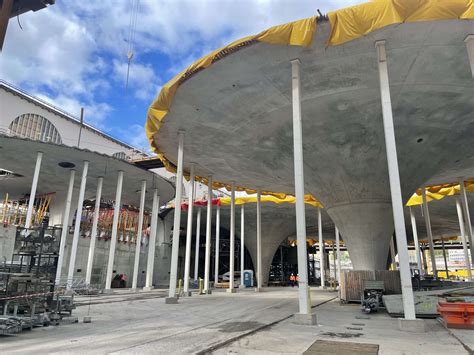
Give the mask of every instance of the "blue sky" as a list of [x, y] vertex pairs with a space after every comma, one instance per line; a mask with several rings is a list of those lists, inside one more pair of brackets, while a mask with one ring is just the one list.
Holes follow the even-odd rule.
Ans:
[[129, 26], [133, 0], [105, 0], [89, 1], [57, 0], [55, 5], [45, 10], [20, 16], [21, 30], [15, 18], [10, 21], [6, 39], [0, 59], [0, 77], [5, 80], [77, 116], [81, 106], [85, 107], [85, 121], [141, 149], [148, 149], [143, 128], [147, 109], [163, 84], [198, 58], [214, 49], [241, 37], [259, 32], [271, 26], [314, 15], [318, 8], [324, 12], [362, 2], [361, 0], [140, 0], [137, 15], [137, 24], [132, 44], [134, 55], [130, 71], [129, 88], [125, 91]]

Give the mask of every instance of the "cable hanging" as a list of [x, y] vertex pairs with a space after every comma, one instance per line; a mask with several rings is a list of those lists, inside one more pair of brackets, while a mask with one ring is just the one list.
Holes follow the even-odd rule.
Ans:
[[128, 87], [130, 70], [131, 64], [134, 54], [133, 49], [133, 44], [136, 27], [137, 21], [139, 4], [139, 0], [131, 0], [131, 8], [129, 26], [128, 36], [127, 65], [126, 83], [125, 90], [127, 91]]

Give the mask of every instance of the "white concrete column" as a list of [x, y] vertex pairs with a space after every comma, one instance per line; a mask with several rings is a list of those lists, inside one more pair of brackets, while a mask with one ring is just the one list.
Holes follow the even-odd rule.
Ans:
[[208, 176], [208, 194], [207, 209], [206, 232], [205, 262], [204, 285], [204, 292], [209, 293], [210, 268], [211, 241], [212, 216], [212, 176]]
[[412, 228], [413, 238], [415, 247], [415, 251], [418, 268], [420, 277], [423, 275], [423, 265], [420, 252], [420, 248], [419, 243], [417, 231], [416, 221], [413, 209], [409, 207], [410, 216]]
[[97, 237], [97, 230], [100, 211], [100, 206], [102, 190], [103, 181], [103, 177], [99, 177], [97, 181], [97, 187], [95, 205], [94, 213], [93, 218], [93, 223], [90, 237], [91, 239], [89, 249], [88, 260], [86, 272], [86, 284], [89, 285], [91, 280], [93, 264], [95, 250], [95, 246]]
[[256, 278], [257, 280], [257, 291], [261, 290], [263, 286], [262, 271], [262, 246], [261, 225], [262, 221], [261, 214], [261, 192], [259, 189], [257, 192], [257, 268], [256, 266], [257, 272]]
[[195, 262], [194, 271], [194, 281], [198, 281], [199, 273], [199, 262], [200, 242], [200, 233], [201, 227], [200, 229], [201, 219], [201, 209], [202, 208], [198, 207], [197, 212], [197, 217], [196, 234], [195, 251], [194, 264]]
[[76, 259], [79, 238], [82, 215], [83, 204], [86, 186], [87, 181], [88, 167], [89, 163], [88, 161], [84, 161], [83, 169], [80, 188], [77, 207], [73, 238], [72, 242], [71, 253], [69, 263], [68, 273], [67, 280], [67, 289], [70, 290], [72, 286]]
[[340, 243], [340, 235], [337, 226], [335, 226], [335, 230], [336, 248], [337, 268], [336, 269], [336, 280], [340, 283], [341, 262]]
[[[308, 283], [307, 260], [306, 229], [304, 194], [303, 143], [302, 128], [301, 103], [300, 91], [301, 89], [300, 78], [300, 59], [291, 60], [292, 70], [292, 97], [293, 119], [294, 166], [294, 177], [296, 204], [295, 202], [296, 214], [297, 254], [298, 261], [299, 289], [299, 313], [304, 317], [311, 314], [311, 302], [309, 298]], [[315, 324], [316, 320], [313, 315], [306, 321], [310, 324]]]
[[[470, 215], [469, 205], [468, 204], [464, 181], [462, 180], [460, 183], [460, 194], [463, 211], [466, 227], [466, 233], [469, 243], [471, 254], [471, 265], [474, 265], [474, 237], [471, 220]], [[470, 41], [474, 43], [474, 38]]]
[[191, 253], [192, 235], [193, 215], [193, 211], [195, 195], [195, 184], [194, 165], [192, 162], [190, 165], [190, 178], [189, 182], [191, 186], [191, 192], [188, 201], [187, 229], [186, 239], [185, 254], [184, 284], [184, 291], [185, 295], [189, 295], [189, 283], [190, 279], [189, 277], [190, 271]]
[[230, 239], [229, 274], [229, 285], [228, 292], [235, 292], [234, 287], [234, 272], [235, 250], [235, 184], [236, 183], [232, 182], [231, 187], [231, 201], [230, 224]]
[[244, 256], [245, 248], [245, 241], [244, 243], [245, 238], [244, 234], [245, 220], [245, 211], [244, 204], [242, 204], [241, 207], [241, 243], [240, 260], [241, 282], [241, 286], [244, 287], [244, 277], [243, 277], [245, 266], [245, 254]]
[[110, 243], [109, 255], [106, 274], [106, 280], [105, 289], [107, 293], [111, 290], [111, 286], [113, 275], [113, 271], [115, 251], [116, 247], [118, 230], [118, 224], [120, 215], [121, 207], [121, 198], [122, 192], [123, 178], [124, 172], [119, 170], [118, 174], [116, 191], [114, 211], [112, 227], [112, 231]]
[[153, 200], [151, 222], [151, 226], [148, 247], [147, 265], [145, 285], [144, 290], [151, 290], [153, 287], [153, 281], [154, 267], [156, 244], [156, 240], [158, 223], [159, 205], [159, 198], [158, 189], [154, 189], [153, 194]]
[[37, 187], [42, 160], [43, 154], [42, 152], [38, 152], [35, 167], [31, 188], [29, 200], [26, 217], [25, 222], [25, 229], [29, 229], [31, 225], [31, 222], [33, 210], [36, 194]]
[[429, 210], [427, 200], [426, 193], [426, 189], [423, 185], [422, 189], [423, 211], [426, 226], [427, 236], [428, 236], [429, 248], [431, 263], [432, 268], [434, 276], [436, 279], [438, 278], [437, 273], [436, 259], [435, 258], [434, 244], [431, 225]]
[[132, 289], [136, 290], [138, 281], [139, 261], [140, 257], [141, 243], [143, 230], [144, 216], [145, 203], [146, 191], [146, 180], [143, 180], [141, 186], [140, 204], [139, 211], [139, 216], [137, 229], [135, 250], [134, 265], [132, 283]]
[[171, 261], [169, 292], [169, 296], [166, 302], [171, 303], [176, 303], [176, 297], [177, 275], [179, 249], [180, 233], [181, 211], [182, 194], [183, 168], [184, 144], [184, 131], [178, 131], [178, 159], [177, 164], [176, 187], [175, 209], [173, 231], [173, 237]]
[[60, 245], [57, 268], [55, 284], [59, 286], [60, 282], [62, 271], [62, 267], [64, 260], [65, 248], [67, 240], [68, 230], [69, 230], [68, 225], [71, 204], [75, 175], [76, 170], [72, 169], [70, 172], [70, 175], [66, 200], [65, 207], [63, 214], [62, 223], [62, 227]]
[[216, 212], [216, 235], [215, 256], [215, 276], [214, 274], [215, 282], [216, 285], [219, 281], [218, 276], [219, 278], [219, 257], [220, 237], [220, 207], [218, 204]]
[[318, 208], [318, 237], [319, 241], [320, 257], [320, 269], [321, 287], [325, 287], [325, 251], [323, 237], [322, 227], [322, 223], [321, 208]]
[[456, 198], [456, 205], [458, 218], [459, 222], [460, 230], [462, 241], [464, 253], [464, 259], [467, 271], [468, 281], [472, 281], [472, 271], [467, 244], [466, 236], [465, 225], [461, 203], [459, 198]]
[[470, 64], [472, 75], [473, 79], [474, 77], [474, 34], [471, 34], [466, 37], [465, 41], [467, 49], [469, 62]]
[[377, 41], [376, 44], [378, 63], [380, 87], [381, 101], [383, 117], [384, 132], [386, 148], [388, 168], [393, 215], [398, 248], [402, 294], [405, 319], [410, 320], [416, 319], [413, 293], [411, 281], [411, 273], [410, 269], [405, 225], [398, 164], [391, 100], [386, 51], [385, 48], [385, 41]]

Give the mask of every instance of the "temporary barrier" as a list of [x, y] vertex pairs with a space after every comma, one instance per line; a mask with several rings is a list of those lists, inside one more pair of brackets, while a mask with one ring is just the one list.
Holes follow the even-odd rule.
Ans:
[[437, 309], [443, 318], [445, 325], [449, 328], [453, 328], [474, 329], [474, 303], [458, 302], [439, 302]]

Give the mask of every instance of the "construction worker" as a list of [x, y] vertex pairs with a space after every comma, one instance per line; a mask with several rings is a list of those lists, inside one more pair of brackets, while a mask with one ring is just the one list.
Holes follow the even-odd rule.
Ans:
[[295, 286], [296, 278], [293, 273], [290, 275], [290, 282], [293, 288]]
[[295, 280], [296, 280], [296, 284], [299, 285], [299, 274], [297, 274]]

